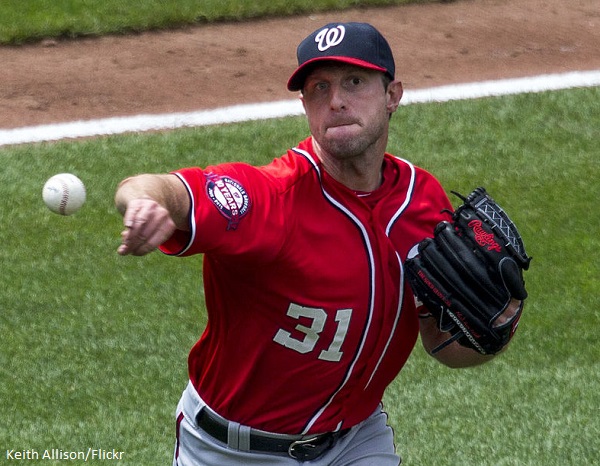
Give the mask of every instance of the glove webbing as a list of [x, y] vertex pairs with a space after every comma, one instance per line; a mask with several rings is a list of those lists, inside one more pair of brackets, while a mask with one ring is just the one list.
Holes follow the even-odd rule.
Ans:
[[[466, 197], [454, 191], [450, 191], [458, 197], [467, 205], [481, 213], [484, 217], [488, 219], [488, 224], [494, 230], [500, 230], [496, 232], [497, 236], [505, 238], [507, 242], [505, 246], [512, 254], [519, 264], [524, 270], [528, 270], [531, 258], [527, 256], [521, 236], [517, 232], [516, 227], [502, 208], [491, 198], [483, 187], [479, 187]], [[455, 214], [458, 215], [461, 209], [459, 208]]]

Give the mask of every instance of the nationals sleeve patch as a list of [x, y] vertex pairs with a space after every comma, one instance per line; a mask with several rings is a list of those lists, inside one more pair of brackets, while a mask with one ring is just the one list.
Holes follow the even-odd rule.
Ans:
[[250, 207], [250, 198], [242, 185], [237, 181], [229, 177], [209, 173], [205, 175], [206, 177], [206, 191], [208, 196], [219, 211], [228, 221], [227, 230], [236, 230], [241, 219], [248, 211]]

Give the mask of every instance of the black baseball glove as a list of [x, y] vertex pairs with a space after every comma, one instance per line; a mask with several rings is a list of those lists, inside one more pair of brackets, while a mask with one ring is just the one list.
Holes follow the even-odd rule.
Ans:
[[424, 239], [406, 260], [407, 277], [414, 293], [437, 320], [440, 330], [452, 334], [451, 338], [433, 350], [434, 354], [455, 340], [464, 346], [474, 348], [482, 354], [496, 354], [511, 340], [521, 315], [522, 303], [516, 314], [508, 320], [497, 325], [496, 320], [506, 309], [512, 298], [522, 301], [527, 297], [522, 271], [528, 269], [531, 258], [527, 256], [521, 237], [514, 224], [483, 188], [477, 188], [466, 198], [456, 193], [464, 202], [453, 214], [452, 222], [442, 222], [436, 226], [433, 238]]

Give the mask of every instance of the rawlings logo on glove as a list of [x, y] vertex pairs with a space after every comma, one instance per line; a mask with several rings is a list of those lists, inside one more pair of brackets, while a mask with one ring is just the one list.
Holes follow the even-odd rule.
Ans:
[[499, 244], [495, 241], [493, 233], [488, 233], [483, 229], [481, 220], [474, 220], [469, 222], [468, 226], [473, 230], [474, 234], [475, 241], [482, 247], [487, 245], [489, 251], [494, 251], [501, 252], [501, 248]]
[[[528, 269], [531, 258], [527, 256], [521, 237], [514, 224], [503, 210], [487, 193], [484, 188], [478, 188], [465, 198], [457, 194], [465, 202], [454, 212], [452, 223], [442, 221], [435, 229], [433, 238], [428, 238], [419, 243], [416, 253], [406, 260], [407, 277], [415, 295], [436, 318], [440, 331], [451, 333], [452, 337], [432, 351], [439, 351], [455, 340], [464, 346], [476, 349], [482, 354], [494, 354], [500, 351], [513, 336], [521, 316], [522, 302], [527, 296], [523, 279], [523, 271]], [[498, 325], [497, 320], [504, 312], [512, 299], [521, 300], [521, 305], [515, 315]]]

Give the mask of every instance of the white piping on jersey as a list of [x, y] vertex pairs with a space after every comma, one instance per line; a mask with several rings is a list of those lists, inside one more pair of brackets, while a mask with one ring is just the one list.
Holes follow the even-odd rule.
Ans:
[[[401, 259], [398, 253], [396, 251], [396, 255], [401, 273], [399, 287], [399, 298], [396, 316], [389, 338], [376, 366], [368, 382], [365, 387], [366, 390], [376, 374], [393, 338], [398, 323], [401, 315], [404, 297], [404, 271]], [[391, 229], [396, 221], [406, 208], [410, 202], [413, 193], [416, 175], [415, 168], [412, 163], [404, 159], [398, 157], [394, 157], [398, 160], [402, 161], [409, 167], [411, 174], [408, 190], [407, 191], [405, 200], [392, 217], [386, 228], [385, 235], [389, 237]]]
[[192, 193], [192, 190], [185, 178], [179, 173], [174, 173], [183, 183], [187, 190], [190, 200], [190, 212], [189, 216], [190, 230], [190, 234], [188, 242], [186, 246], [182, 250], [175, 254], [175, 255], [179, 256], [183, 254], [190, 248], [194, 241], [196, 233], [196, 226], [194, 197]]
[[408, 165], [411, 173], [410, 181], [405, 201], [403, 203], [392, 217], [386, 228], [386, 236], [389, 236], [391, 229], [393, 225], [397, 219], [403, 212], [406, 208], [410, 202], [413, 194], [414, 187], [416, 176], [415, 169], [414, 165], [410, 162], [404, 159], [397, 157], [394, 158], [401, 161]]
[[[356, 216], [326, 191], [321, 182], [321, 189], [326, 198], [336, 207], [349, 217], [359, 228], [363, 237], [368, 253], [371, 272], [370, 285], [371, 293], [369, 307], [368, 319], [366, 325], [366, 332], [364, 332], [362, 340], [353, 360], [348, 369], [345, 377], [343, 381], [337, 389], [329, 398], [325, 404], [317, 411], [307, 425], [302, 433], [305, 435], [334, 400], [338, 393], [346, 386], [363, 351], [372, 321], [375, 304], [375, 264], [373, 250], [365, 227]], [[306, 158], [312, 164], [320, 179], [322, 181], [320, 168], [317, 163], [309, 153], [298, 148], [294, 148], [293, 150]]]
[[370, 384], [378, 370], [381, 363], [390, 345], [397, 327], [402, 311], [404, 296], [404, 271], [399, 253], [395, 252], [398, 261], [401, 273], [400, 277], [399, 290], [398, 306], [394, 323], [391, 330], [390, 335], [382, 353], [365, 387], [365, 391]]

